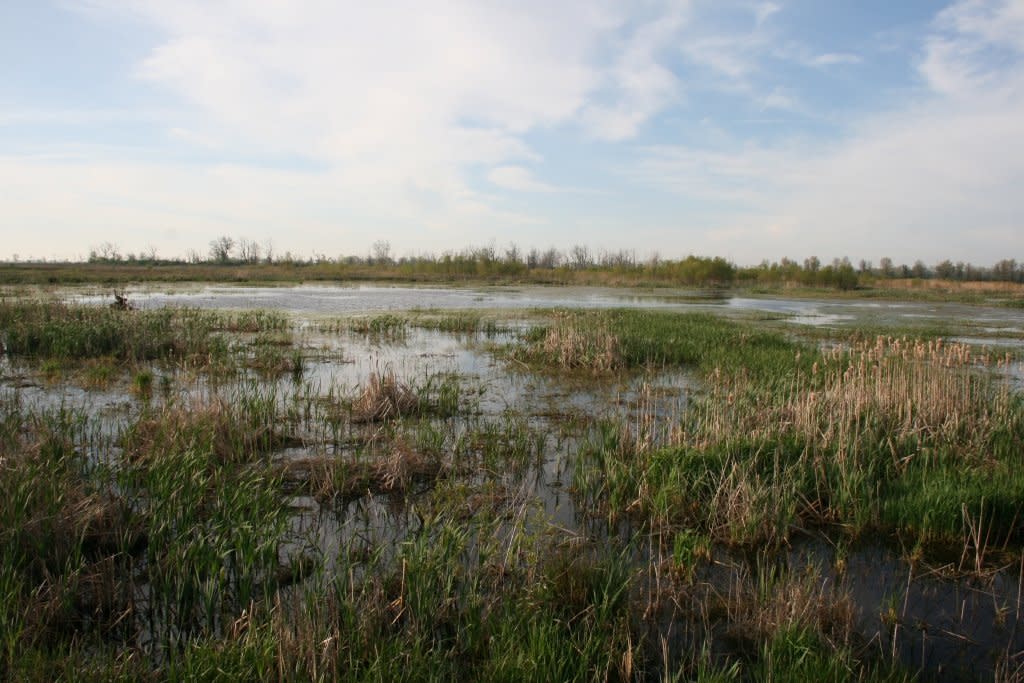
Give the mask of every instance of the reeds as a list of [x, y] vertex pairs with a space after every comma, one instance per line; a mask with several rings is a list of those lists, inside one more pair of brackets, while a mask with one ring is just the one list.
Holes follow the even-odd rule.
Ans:
[[408, 331], [408, 322], [405, 318], [391, 314], [385, 314], [355, 319], [348, 322], [348, 328], [351, 332], [368, 336], [378, 341], [397, 341], [406, 339]]
[[773, 437], [785, 432], [820, 447], [829, 446], [842, 458], [861, 445], [867, 432], [882, 432], [895, 443], [909, 439], [970, 445], [977, 439], [984, 441], [992, 430], [1011, 423], [1012, 404], [1008, 385], [994, 381], [984, 370], [993, 369], [1007, 360], [973, 352], [966, 344], [944, 344], [942, 340], [920, 341], [880, 337], [873, 341], [857, 343], [847, 350], [836, 347], [807, 373], [794, 375], [782, 401], [771, 395], [753, 404], [736, 400], [747, 388], [726, 382], [712, 384], [713, 401], [707, 404], [725, 412], [721, 415], [705, 414], [706, 422], [693, 430], [693, 438], [717, 441], [729, 433], [747, 432], [756, 437]]
[[516, 349], [513, 357], [521, 361], [555, 367], [564, 370], [584, 370], [596, 373], [606, 373], [623, 367], [619, 340], [606, 324], [593, 316], [584, 316], [568, 313], [556, 313], [550, 325], [533, 331], [529, 344]]
[[126, 456], [133, 461], [152, 460], [187, 448], [200, 448], [220, 462], [227, 463], [249, 462], [289, 443], [293, 440], [283, 427], [278, 415], [277, 398], [275, 391], [252, 388], [229, 395], [167, 403], [145, 410], [126, 430], [122, 438]]
[[350, 420], [355, 423], [389, 422], [398, 419], [428, 415], [444, 417], [456, 414], [462, 409], [462, 394], [458, 378], [450, 373], [429, 374], [420, 382], [407, 381], [398, 377], [392, 368], [388, 366], [370, 373], [366, 382], [350, 405]]
[[656, 524], [695, 524], [719, 540], [735, 544], [784, 543], [795, 528], [816, 524], [839, 524], [853, 535], [878, 527], [932, 542], [969, 542], [970, 529], [963, 520], [983, 518], [998, 546], [1021, 541], [1019, 529], [1024, 482], [1019, 466], [1024, 435], [1024, 409], [1006, 383], [993, 375], [1008, 359], [975, 352], [966, 345], [881, 337], [813, 356], [808, 369], [802, 348], [790, 348], [793, 359], [773, 366], [796, 368], [785, 376], [716, 369], [708, 375], [707, 394], [684, 415], [678, 428], [662, 428], [669, 437], [662, 447], [650, 448], [650, 423], [625, 431], [613, 423], [583, 451], [584, 459], [601, 474], [577, 467], [577, 485], [602, 503], [610, 515], [640, 514]]
[[352, 404], [352, 419], [356, 422], [375, 422], [384, 421], [414, 414], [420, 410], [421, 404], [420, 396], [406, 383], [398, 379], [393, 370], [387, 369], [383, 371], [371, 373], [361, 392]]
[[283, 476], [320, 501], [326, 502], [363, 496], [369, 493], [405, 493], [415, 481], [429, 481], [439, 476], [445, 471], [445, 465], [439, 457], [416, 450], [403, 441], [397, 439], [389, 442], [381, 453], [351, 457], [339, 457], [331, 455], [317, 455], [288, 460], [282, 464]]

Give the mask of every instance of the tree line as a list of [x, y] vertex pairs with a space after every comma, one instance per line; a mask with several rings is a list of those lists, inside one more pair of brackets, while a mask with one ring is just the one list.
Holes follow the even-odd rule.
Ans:
[[944, 260], [928, 267], [921, 259], [911, 264], [896, 264], [890, 257], [882, 257], [877, 265], [862, 259], [855, 267], [848, 258], [838, 258], [823, 264], [815, 255], [800, 261], [784, 258], [778, 261], [763, 261], [755, 266], [741, 267], [723, 258], [690, 255], [679, 259], [662, 258], [657, 252], [642, 258], [633, 250], [594, 250], [585, 245], [575, 245], [567, 250], [530, 248], [524, 249], [513, 243], [501, 248], [492, 245], [396, 257], [389, 242], [382, 240], [376, 241], [365, 255], [340, 255], [333, 257], [316, 253], [308, 257], [300, 257], [289, 251], [278, 253], [270, 240], [261, 244], [251, 239], [220, 236], [210, 241], [206, 251], [190, 250], [184, 258], [160, 258], [152, 247], [143, 252], [122, 254], [116, 245], [106, 242], [90, 250], [87, 262], [104, 264], [173, 265], [203, 264], [240, 265], [274, 264], [289, 265], [336, 265], [342, 270], [354, 268], [372, 269], [392, 276], [468, 278], [511, 278], [547, 271], [551, 273], [585, 271], [632, 279], [677, 283], [681, 285], [788, 284], [850, 290], [874, 281], [904, 279], [968, 281], [1024, 282], [1024, 263], [1005, 258], [990, 266], [979, 266], [961, 261]]

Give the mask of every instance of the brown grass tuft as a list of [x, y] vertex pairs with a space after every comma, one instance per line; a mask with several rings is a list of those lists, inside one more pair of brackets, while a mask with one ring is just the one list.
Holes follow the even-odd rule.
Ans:
[[439, 459], [427, 456], [411, 447], [401, 439], [390, 444], [384, 454], [376, 458], [360, 460], [323, 455], [290, 460], [282, 466], [285, 478], [304, 486], [315, 499], [323, 501], [337, 497], [348, 498], [362, 495], [368, 492], [383, 493], [400, 493], [406, 491], [414, 481], [434, 479], [444, 471], [443, 463]]
[[421, 400], [410, 386], [397, 378], [391, 368], [381, 372], [376, 372], [370, 375], [369, 379], [358, 398], [352, 403], [352, 422], [379, 422], [417, 413], [421, 407]]
[[277, 431], [271, 415], [248, 414], [221, 396], [207, 400], [197, 400], [184, 404], [168, 404], [153, 413], [141, 417], [124, 436], [125, 453], [132, 459], [143, 460], [186, 448], [209, 448], [216, 459], [222, 462], [241, 462], [286, 444], [290, 439]]
[[515, 356], [520, 360], [537, 362], [566, 370], [587, 370], [600, 373], [619, 369], [624, 366], [620, 341], [603, 322], [591, 316], [563, 313], [555, 316], [552, 324], [545, 329], [542, 337], [519, 351]]
[[735, 575], [725, 602], [731, 628], [737, 636], [762, 641], [769, 641], [779, 634], [792, 629], [812, 632], [835, 647], [847, 644], [853, 633], [855, 610], [850, 595], [819, 574], [810, 564], [802, 574], [770, 567], [762, 567], [756, 580], [747, 569]]

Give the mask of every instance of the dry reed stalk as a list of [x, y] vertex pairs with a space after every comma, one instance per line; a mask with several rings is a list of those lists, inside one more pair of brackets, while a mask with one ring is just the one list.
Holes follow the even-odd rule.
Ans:
[[797, 374], [781, 402], [777, 397], [763, 395], [751, 402], [740, 403], [733, 398], [749, 389], [741, 381], [722, 381], [719, 373], [711, 374], [712, 395], [698, 429], [688, 436], [692, 445], [702, 446], [740, 434], [761, 438], [774, 438], [784, 434], [800, 435], [810, 446], [835, 448], [841, 458], [856, 451], [865, 433], [872, 429], [883, 430], [893, 442], [909, 438], [963, 441], [983, 437], [1008, 419], [1011, 408], [1010, 394], [1007, 384], [997, 385], [981, 371], [993, 368], [1009, 361], [973, 352], [967, 344], [947, 344], [940, 340], [926, 342], [880, 337], [873, 342], [862, 342], [847, 350], [835, 348], [809, 374]]
[[143, 460], [161, 455], [172, 449], [208, 444], [217, 458], [224, 462], [236, 461], [255, 451], [269, 448], [283, 440], [281, 436], [274, 433], [274, 424], [253, 425], [247, 423], [246, 417], [233, 409], [226, 399], [218, 397], [205, 401], [195, 400], [190, 403], [166, 405], [156, 414], [140, 419], [126, 438], [126, 453], [135, 460]]
[[403, 441], [399, 440], [391, 444], [387, 455], [371, 460], [359, 460], [341, 459], [327, 455], [321, 455], [289, 460], [282, 467], [285, 478], [294, 481], [304, 482], [311, 495], [318, 500], [329, 500], [337, 496], [347, 497], [363, 495], [368, 491], [388, 493], [397, 493], [406, 491], [413, 481], [438, 477], [446, 468], [440, 460], [424, 456]]
[[921, 289], [954, 293], [961, 292], [1007, 294], [1024, 294], [1024, 284], [1011, 282], [981, 281], [961, 281], [938, 279], [921, 280], [917, 279], [880, 279], [875, 282], [879, 288], [908, 290]]
[[399, 380], [391, 369], [382, 372], [377, 372], [370, 375], [368, 382], [359, 396], [352, 405], [352, 422], [378, 422], [413, 414], [420, 409], [420, 399], [408, 384]]
[[622, 367], [619, 339], [604, 325], [598, 324], [589, 325], [577, 316], [557, 316], [554, 323], [546, 331], [539, 348], [545, 357], [552, 359], [559, 366], [566, 369], [587, 369], [597, 372], [607, 372]]
[[738, 635], [763, 641], [770, 641], [778, 634], [794, 628], [813, 632], [835, 647], [848, 643], [853, 633], [855, 613], [853, 602], [849, 594], [822, 577], [811, 567], [801, 575], [788, 571], [777, 572], [770, 568], [763, 568], [756, 580], [745, 567], [735, 574], [726, 599], [729, 625]]
[[765, 479], [741, 462], [735, 462], [718, 480], [710, 503], [706, 506], [709, 530], [714, 537], [727, 540], [732, 543], [743, 544], [757, 538], [770, 546], [784, 541], [789, 530], [780, 524], [780, 520], [790, 519], [794, 512], [788, 508], [793, 498], [786, 489], [788, 479], [778, 475]]
[[629, 419], [616, 422], [620, 454], [644, 455], [658, 448], [677, 446], [683, 442], [683, 432], [678, 404], [674, 405], [670, 411], [664, 411], [665, 402], [658, 400], [657, 389], [645, 382], [639, 390], [636, 402], [636, 409]]

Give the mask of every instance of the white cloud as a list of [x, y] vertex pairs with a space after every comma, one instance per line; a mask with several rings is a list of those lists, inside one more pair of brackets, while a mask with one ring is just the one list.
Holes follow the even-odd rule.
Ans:
[[680, 94], [681, 86], [675, 74], [661, 63], [661, 53], [667, 50], [686, 23], [688, 9], [686, 3], [677, 3], [664, 14], [640, 26], [628, 37], [617, 59], [606, 76], [606, 90], [610, 92], [611, 105], [604, 101], [589, 105], [582, 110], [582, 120], [594, 136], [605, 140], [618, 141], [634, 137], [642, 125], [657, 113], [676, 101]]
[[927, 40], [919, 72], [934, 91], [950, 97], [963, 98], [1002, 96], [1020, 97], [1024, 89], [1024, 70], [1021, 65], [1024, 54], [1024, 3], [1019, 0], [961, 0], [940, 13], [935, 22], [936, 31]]
[[555, 187], [537, 180], [528, 168], [512, 165], [494, 167], [488, 174], [488, 180], [496, 186], [506, 189], [525, 192], [541, 192], [545, 193], [557, 191]]
[[899, 108], [850, 123], [844, 137], [817, 147], [811, 141], [756, 145], [735, 141], [706, 148], [671, 146], [647, 149], [633, 176], [646, 183], [658, 183], [688, 201], [707, 200], [729, 204], [727, 208], [707, 217], [705, 237], [715, 253], [729, 253], [743, 262], [811, 254], [877, 258], [887, 254], [899, 260], [962, 258], [990, 262], [1024, 251], [1024, 192], [1024, 86], [1024, 33], [1003, 29], [1024, 17], [1024, 3], [964, 1], [952, 6], [937, 18], [933, 31], [924, 41], [920, 73], [932, 90]]
[[809, 66], [820, 67], [825, 67], [837, 65], [855, 65], [863, 62], [863, 58], [859, 55], [851, 53], [826, 53], [813, 56], [805, 61]]
[[[680, 95], [676, 77], [660, 60], [687, 21], [688, 0], [650, 0], [638, 6], [611, 0], [568, 0], [560, 2], [483, 3], [463, 0], [427, 5], [409, 0], [369, 3], [304, 0], [268, 2], [185, 0], [82, 0], [91, 21], [130, 20], [159, 38], [147, 56], [133, 70], [139, 82], [175, 96], [185, 107], [165, 119], [168, 139], [226, 159], [289, 159], [321, 170], [301, 176], [326, 211], [371, 217], [370, 222], [414, 225], [443, 236], [477, 227], [515, 224], [528, 219], [501, 208], [506, 199], [476, 190], [471, 180], [480, 168], [492, 168], [491, 181], [500, 187], [547, 191], [521, 164], [541, 159], [528, 140], [532, 133], [573, 126], [599, 139], [618, 141], [630, 139]], [[198, 196], [182, 193], [178, 203], [196, 207], [209, 206], [207, 195]], [[252, 177], [235, 176], [256, 186], [273, 173], [252, 169]], [[171, 169], [167, 181], [184, 190], [181, 174]], [[105, 173], [133, 172], [115, 163]], [[25, 208], [46, 215], [48, 207]]]
[[653, 39], [667, 40], [674, 23], [666, 24], [660, 12], [605, 63], [601, 54], [631, 18], [617, 3], [577, 1], [553, 4], [540, 2], [490, 5], [468, 2], [441, 4], [428, 11], [420, 3], [267, 3], [136, 2], [134, 10], [168, 35], [139, 69], [141, 77], [175, 91], [248, 142], [256, 140], [340, 165], [357, 165], [366, 160], [386, 158], [402, 177], [425, 166], [477, 163], [530, 156], [520, 136], [529, 130], [569, 122], [611, 83], [614, 106], [632, 107], [639, 94], [658, 101], [643, 104], [644, 117], [656, 111], [671, 74], [658, 67], [649, 51]]
[[[435, 186], [407, 185], [391, 193], [367, 196], [362, 189], [348, 190], [333, 173], [287, 171], [225, 164], [205, 166], [134, 162], [77, 161], [0, 156], [0, 204], [4, 210], [4, 256], [14, 253], [63, 258], [83, 256], [88, 247], [107, 240], [120, 246], [123, 253], [140, 251], [153, 243], [163, 255], [183, 254], [192, 248], [202, 251], [209, 240], [218, 235], [244, 236], [262, 241], [272, 237], [279, 249], [292, 249], [305, 256], [315, 253], [363, 253], [378, 236], [402, 235], [395, 248], [433, 250], [440, 239], [459, 246], [475, 242], [480, 224], [509, 232], [534, 221], [528, 216], [497, 210], [475, 196], [464, 197], [441, 213], [433, 205], [444, 200]], [[59, 234], [64, 237], [40, 245], [39, 235]], [[426, 230], [409, 230], [410, 225], [420, 226]]]
[[782, 7], [776, 3], [772, 2], [759, 2], [754, 8], [756, 20], [756, 24], [760, 25], [766, 22], [769, 18], [778, 13], [782, 10]]

